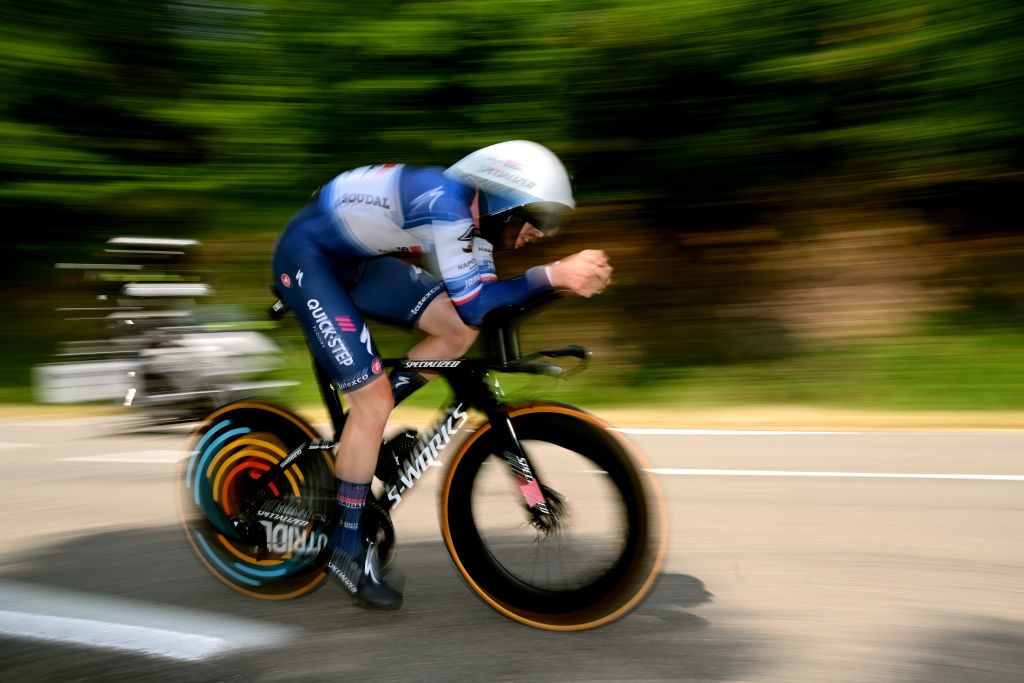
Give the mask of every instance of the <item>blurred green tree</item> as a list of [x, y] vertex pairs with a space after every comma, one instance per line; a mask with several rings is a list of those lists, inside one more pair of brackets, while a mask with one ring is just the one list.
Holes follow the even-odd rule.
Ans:
[[[1024, 5], [1012, 0], [863, 0], [733, 0], [598, 0], [584, 4], [558, 0], [464, 0], [352, 2], [345, 0], [53, 0], [5, 5], [0, 16], [0, 194], [20, 258], [15, 259], [16, 281], [44, 280], [57, 249], [86, 250], [96, 235], [121, 232], [258, 237], [265, 242], [314, 189], [341, 169], [374, 161], [444, 164], [481, 145], [512, 137], [533, 138], [557, 150], [574, 172], [581, 203], [580, 223], [597, 243], [621, 243], [630, 256], [618, 305], [633, 304], [619, 338], [649, 340], [645, 358], [672, 364], [782, 355], [795, 350], [782, 324], [766, 315], [720, 313], [771, 297], [771, 280], [754, 275], [747, 253], [716, 260], [706, 246], [696, 250], [684, 237], [785, 221], [791, 212], [847, 206], [916, 206], [959, 217], [949, 235], [982, 232], [1010, 212], [1021, 187], [1024, 141]], [[632, 241], [657, 248], [657, 258], [640, 258], [624, 244]], [[691, 344], [669, 343], [685, 332]]]

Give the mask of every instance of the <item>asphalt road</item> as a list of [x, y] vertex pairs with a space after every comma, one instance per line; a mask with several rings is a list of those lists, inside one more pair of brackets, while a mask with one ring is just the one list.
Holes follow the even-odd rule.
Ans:
[[[89, 418], [51, 421], [7, 420], [0, 423], [4, 497], [0, 513], [5, 541], [0, 547], [0, 680], [307, 681], [866, 681], [987, 683], [1024, 680], [1024, 432], [693, 433], [671, 431], [627, 434], [651, 460], [668, 509], [670, 546], [662, 577], [647, 602], [625, 619], [592, 632], [563, 634], [532, 630], [503, 618], [475, 598], [456, 575], [438, 536], [435, 488], [408, 498], [395, 513], [400, 544], [396, 564], [407, 600], [401, 612], [379, 614], [356, 610], [333, 585], [298, 600], [276, 603], [246, 599], [210, 577], [193, 556], [178, 525], [174, 478], [187, 441], [185, 432], [129, 432], [108, 420]], [[439, 468], [423, 487], [437, 487]]]

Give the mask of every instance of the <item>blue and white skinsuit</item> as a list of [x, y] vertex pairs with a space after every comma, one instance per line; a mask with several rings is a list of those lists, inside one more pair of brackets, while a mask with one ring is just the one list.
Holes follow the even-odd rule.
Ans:
[[[523, 303], [552, 289], [544, 267], [533, 267], [520, 277], [497, 281], [492, 245], [477, 234], [470, 210], [476, 189], [444, 175], [443, 169], [389, 164], [362, 167], [342, 173], [322, 188], [315, 200], [292, 217], [274, 248], [273, 267], [280, 296], [298, 318], [315, 355], [343, 392], [355, 389], [380, 376], [384, 369], [362, 316], [412, 328], [432, 300], [446, 290], [461, 318], [469, 325], [479, 325], [487, 312], [502, 305]], [[389, 255], [397, 253], [423, 254], [430, 273]]]

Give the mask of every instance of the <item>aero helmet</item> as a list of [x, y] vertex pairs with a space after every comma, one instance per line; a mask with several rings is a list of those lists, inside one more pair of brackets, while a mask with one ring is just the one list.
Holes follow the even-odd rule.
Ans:
[[564, 167], [556, 155], [540, 144], [523, 139], [498, 143], [475, 151], [454, 164], [445, 171], [446, 175], [475, 186], [480, 190], [479, 201], [480, 229], [486, 239], [498, 246], [498, 236], [505, 225], [518, 221], [520, 225], [528, 222], [549, 236], [557, 232], [566, 214], [575, 208], [570, 179]]

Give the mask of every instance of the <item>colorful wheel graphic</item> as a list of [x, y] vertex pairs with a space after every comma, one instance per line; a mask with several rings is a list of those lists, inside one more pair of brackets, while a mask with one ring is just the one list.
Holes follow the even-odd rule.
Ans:
[[[269, 404], [247, 401], [231, 404], [211, 414], [194, 436], [192, 453], [184, 463], [181, 478], [182, 519], [188, 538], [199, 558], [220, 579], [239, 592], [266, 599], [285, 599], [300, 596], [314, 589], [323, 581], [326, 538], [315, 526], [303, 529], [283, 523], [251, 522], [264, 526], [266, 553], [236, 532], [235, 523], [251, 498], [259, 493], [261, 477], [286, 458], [298, 445], [320, 437], [305, 421], [285, 409]], [[333, 460], [326, 449], [294, 462], [279, 475], [266, 481], [261, 493], [326, 514], [334, 505]]]

